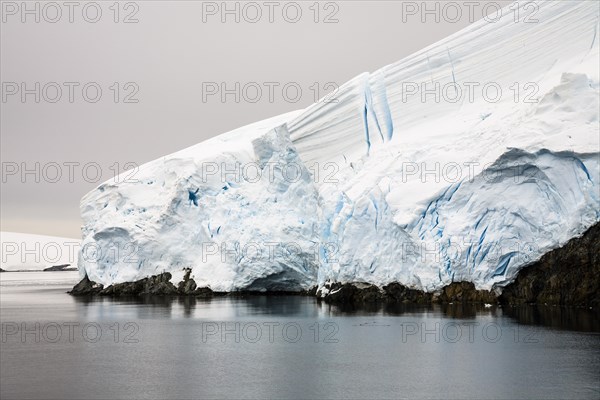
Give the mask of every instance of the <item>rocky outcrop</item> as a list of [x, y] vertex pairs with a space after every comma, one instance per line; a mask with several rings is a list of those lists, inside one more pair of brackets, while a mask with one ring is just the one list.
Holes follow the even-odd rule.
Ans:
[[437, 298], [440, 303], [452, 303], [456, 302], [461, 303], [488, 303], [492, 304], [498, 302], [497, 296], [493, 291], [481, 290], [476, 289], [474, 284], [470, 282], [455, 282], [442, 288], [441, 292]]
[[562, 247], [546, 254], [537, 262], [525, 268], [520, 272], [515, 281], [504, 288], [500, 297], [501, 302], [507, 304], [540, 304], [600, 307], [600, 223], [590, 228], [581, 238], [573, 238]]
[[382, 302], [389, 303], [420, 304], [441, 303], [498, 303], [496, 295], [492, 291], [477, 290], [472, 282], [456, 282], [446, 286], [439, 292], [429, 293], [417, 289], [409, 288], [399, 283], [395, 282], [387, 285], [380, 289], [376, 286], [363, 283], [347, 283], [343, 284], [335, 283], [325, 287], [326, 291], [316, 294], [327, 302], [334, 304], [358, 304]]
[[333, 283], [333, 284], [325, 286], [326, 293], [324, 297], [322, 292], [317, 292], [317, 297], [323, 297], [326, 302], [332, 303], [343, 304], [370, 303], [384, 300], [384, 294], [377, 286], [363, 283], [347, 283], [343, 284], [339, 283]]
[[433, 294], [419, 290], [410, 288], [398, 283], [391, 283], [383, 287], [383, 291], [386, 299], [390, 302], [412, 304], [424, 304], [431, 303], [433, 299]]
[[86, 275], [79, 283], [74, 286], [72, 290], [67, 293], [74, 295], [79, 295], [81, 296], [99, 294], [103, 290], [103, 286], [94, 282], [89, 280]]
[[192, 294], [197, 289], [197, 285], [194, 280], [190, 277], [191, 271], [191, 269], [187, 269], [183, 279], [178, 285], [178, 291], [183, 294]]
[[207, 298], [212, 297], [213, 291], [206, 287], [198, 288], [196, 282], [190, 277], [192, 270], [190, 269], [186, 269], [186, 272], [182, 281], [178, 285], [178, 294], [183, 295], [189, 295], [198, 297]]
[[103, 290], [101, 294], [108, 295], [170, 295], [178, 294], [177, 288], [170, 282], [171, 277], [171, 273], [165, 273], [147, 278], [135, 282], [115, 284], [110, 286]]
[[154, 295], [183, 295], [201, 297], [211, 297], [213, 293], [209, 288], [198, 288], [194, 280], [190, 278], [190, 270], [187, 270], [184, 280], [179, 283], [177, 287], [170, 282], [172, 275], [167, 272], [140, 280], [133, 282], [128, 282], [111, 285], [105, 288], [100, 284], [90, 281], [87, 276], [74, 287], [69, 293], [75, 296], [102, 295], [105, 296], [131, 296]]

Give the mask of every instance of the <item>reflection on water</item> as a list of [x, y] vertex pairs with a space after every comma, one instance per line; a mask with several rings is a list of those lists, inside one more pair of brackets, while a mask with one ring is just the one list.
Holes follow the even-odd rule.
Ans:
[[514, 318], [519, 324], [544, 326], [556, 329], [572, 330], [584, 332], [600, 332], [600, 313], [598, 309], [594, 310], [585, 308], [573, 308], [553, 306], [522, 306], [520, 307], [507, 307], [503, 309], [504, 315]]
[[72, 301], [85, 306], [80, 309], [85, 313], [97, 314], [99, 309], [129, 305], [137, 309], [137, 316], [141, 318], [151, 316], [157, 313], [163, 316], [182, 316], [188, 318], [208, 316], [213, 311], [235, 309], [238, 316], [264, 315], [293, 317], [297, 315], [313, 317], [352, 316], [398, 316], [415, 314], [428, 315], [436, 315], [452, 319], [473, 319], [479, 316], [490, 316], [494, 318], [510, 317], [520, 324], [550, 327], [555, 329], [588, 332], [600, 332], [600, 311], [591, 309], [567, 307], [526, 305], [513, 307], [509, 306], [474, 304], [439, 304], [421, 305], [397, 304], [331, 305], [311, 297], [299, 296], [265, 296], [248, 294], [241, 296], [219, 296], [209, 299], [173, 296], [159, 296], [123, 297], [115, 298], [98, 296], [90, 297], [72, 297]]
[[[186, 297], [144, 297], [140, 298], [72, 297], [65, 293], [72, 284], [60, 283], [73, 278], [55, 273], [35, 277], [45, 282], [28, 281], [22, 277], [0, 278], [0, 316], [3, 331], [0, 352], [1, 398], [333, 398], [598, 398], [600, 394], [600, 324], [597, 310], [552, 307], [506, 307], [475, 305], [375, 305], [359, 308], [331, 305], [304, 296], [230, 296], [201, 299]], [[55, 341], [57, 329], [63, 334]]]

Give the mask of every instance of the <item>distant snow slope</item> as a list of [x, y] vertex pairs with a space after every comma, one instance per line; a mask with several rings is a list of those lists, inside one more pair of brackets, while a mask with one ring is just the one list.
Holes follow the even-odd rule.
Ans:
[[1, 258], [1, 268], [6, 271], [27, 270], [42, 270], [45, 268], [56, 265], [69, 264], [76, 267], [81, 240], [77, 239], [21, 233], [9, 232], [0, 232]]
[[599, 5], [594, 1], [538, 2], [537, 23], [515, 22], [511, 11], [494, 24], [483, 20], [415, 54], [371, 74], [361, 74], [341, 87], [331, 102], [319, 102], [305, 109], [252, 124], [143, 165], [129, 181], [123, 175], [103, 184], [82, 198], [83, 244], [98, 250], [95, 257], [80, 256], [81, 273], [102, 284], [135, 280], [161, 272], [192, 268], [196, 283], [217, 290], [301, 290], [330, 281], [362, 281], [382, 285], [394, 281], [431, 291], [457, 280], [473, 281], [478, 288], [500, 287], [512, 281], [520, 269], [600, 221], [599, 122]]

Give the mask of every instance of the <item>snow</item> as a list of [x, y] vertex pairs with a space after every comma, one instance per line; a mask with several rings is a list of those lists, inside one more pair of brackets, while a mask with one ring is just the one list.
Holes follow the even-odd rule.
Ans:
[[80, 249], [80, 239], [21, 233], [2, 231], [0, 234], [0, 244], [2, 252], [1, 268], [6, 271], [40, 271], [45, 268], [57, 265], [69, 264], [75, 268], [77, 265], [78, 253]]
[[[309, 107], [244, 127], [143, 165], [132, 181], [122, 181], [122, 176], [103, 184], [82, 198], [83, 246], [79, 262], [81, 273], [104, 285], [138, 279], [168, 270], [179, 275], [188, 267], [197, 283], [215, 290], [301, 290], [330, 281], [386, 284], [394, 281], [432, 292], [453, 281], [470, 280], [479, 288], [501, 287], [514, 280], [519, 270], [600, 221], [599, 51], [597, 2], [576, 2], [539, 2], [538, 23], [516, 23], [511, 12], [496, 23], [481, 21], [421, 51], [373, 73], [363, 73], [339, 88], [334, 102], [319, 102]], [[441, 98], [436, 100], [431, 91], [438, 84]], [[462, 99], [452, 96], [457, 85], [463, 92]], [[501, 87], [502, 95], [495, 100], [495, 87]]]
[[65, 288], [70, 288], [78, 283], [80, 279], [78, 271], [69, 270], [71, 271], [40, 272], [42, 271], [8, 271], [1, 274], [0, 279], [0, 290], [4, 290], [8, 287], [38, 286], [53, 287], [61, 286]]

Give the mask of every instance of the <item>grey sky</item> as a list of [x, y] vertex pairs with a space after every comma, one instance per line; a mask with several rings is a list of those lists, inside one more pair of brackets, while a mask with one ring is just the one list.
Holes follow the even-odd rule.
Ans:
[[[59, 20], [56, 8], [45, 3], [28, 2], [29, 9], [39, 8], [40, 23], [35, 21], [36, 14], [23, 14], [20, 2], [3, 2], [0, 45], [2, 93], [0, 122], [3, 177], [1, 195], [1, 230], [79, 237], [79, 201], [83, 194], [113, 176], [115, 168], [122, 170], [127, 163], [141, 164], [245, 124], [306, 106], [315, 100], [317, 84], [323, 96], [328, 82], [341, 84], [364, 71], [372, 71], [402, 58], [468, 25], [472, 20], [465, 2], [458, 2], [462, 15], [456, 19], [454, 10], [442, 8], [446, 2], [438, 2], [440, 22], [434, 14], [423, 15], [420, 2], [360, 1], [312, 2], [295, 2], [303, 12], [297, 23], [292, 23], [297, 7], [286, 2], [273, 2], [272, 8], [264, 2], [256, 2], [263, 16], [254, 24], [257, 8], [238, 3], [239, 24], [234, 21], [236, 14], [221, 15], [221, 2], [182, 1], [176, 2], [148, 1], [120, 2], [117, 22], [113, 2], [98, 2], [102, 14], [96, 23], [85, 21], [95, 19], [96, 5], [76, 1], [70, 23], [69, 8], [58, 2], [62, 15]], [[247, 86], [246, 99], [241, 90], [239, 103], [231, 93], [222, 101], [218, 94], [203, 99], [203, 90], [209, 82], [224, 83], [231, 89], [253, 82], [262, 88], [262, 97], [255, 103], [255, 85]], [[507, 1], [483, 1], [472, 6], [474, 20], [482, 18], [485, 3], [495, 3], [506, 7]], [[40, 82], [40, 103], [35, 102], [35, 92], [21, 99], [21, 82], [35, 91], [35, 82]], [[22, 168], [34, 169], [39, 162], [39, 177], [34, 173], [21, 177]], [[303, 90], [297, 102], [290, 102], [295, 86]], [[95, 86], [102, 89], [101, 98], [94, 104]], [[53, 104], [57, 86], [61, 88], [62, 98]], [[274, 86], [272, 103], [269, 98], [268, 85]], [[84, 98], [82, 89], [88, 82], [88, 98]], [[138, 23], [123, 23], [127, 15]], [[288, 100], [281, 89], [288, 83]], [[69, 98], [69, 87], [73, 88], [73, 103]], [[339, 22], [324, 23], [326, 16]], [[231, 10], [237, 2], [227, 2]], [[274, 22], [268, 22], [271, 9]], [[98, 165], [101, 176], [95, 180]], [[430, 1], [431, 10], [437, 3]]]

